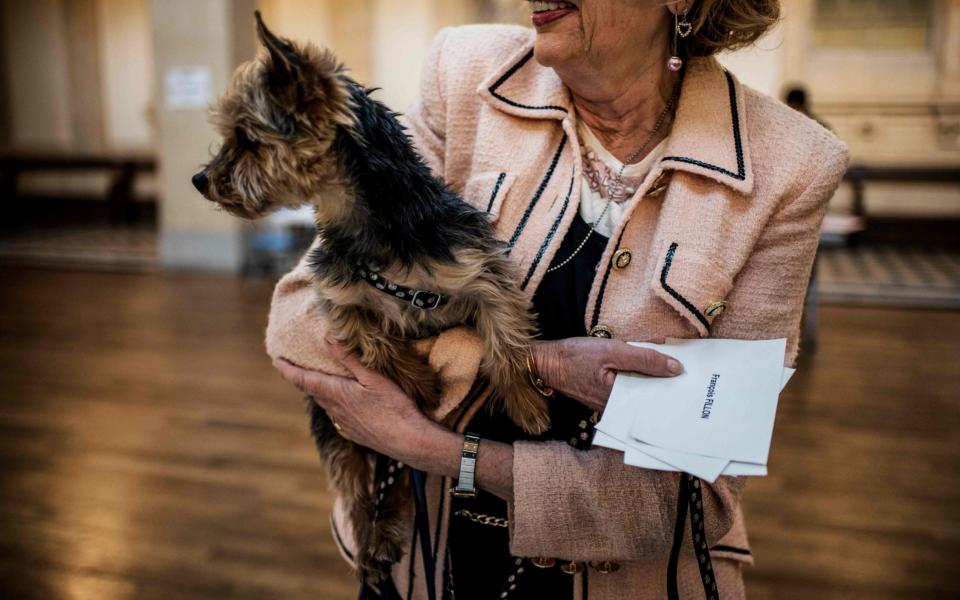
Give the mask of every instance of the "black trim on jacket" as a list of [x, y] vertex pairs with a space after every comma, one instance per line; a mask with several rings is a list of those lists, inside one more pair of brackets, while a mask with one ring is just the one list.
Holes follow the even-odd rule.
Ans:
[[737, 172], [733, 172], [725, 168], [689, 157], [677, 156], [669, 156], [662, 158], [661, 162], [673, 161], [691, 164], [722, 173], [738, 180], [745, 180], [746, 176], [741, 133], [739, 123], [739, 112], [737, 106], [737, 99], [734, 80], [731, 74], [725, 69], [724, 73], [727, 80], [732, 119], [732, 129], [737, 160]]
[[523, 231], [532, 212], [539, 201], [556, 168], [560, 157], [568, 139], [568, 135], [564, 132], [560, 142], [551, 160], [550, 164], [533, 197], [527, 207], [508, 243], [508, 251], [513, 248]]
[[567, 210], [574, 183], [576, 178], [575, 168], [571, 176], [570, 185], [559, 214], [554, 221], [532, 262], [524, 279], [521, 285], [521, 289], [526, 289], [547, 248], [551, 242]]
[[568, 112], [565, 107], [554, 105], [546, 105], [536, 106], [523, 104], [512, 100], [498, 93], [497, 90], [522, 67], [534, 57], [534, 51], [532, 48], [526, 54], [495, 82], [487, 89], [492, 96], [514, 107], [533, 110], [559, 110], [564, 112]]
[[660, 281], [663, 288], [666, 291], [686, 308], [709, 330], [710, 323], [702, 313], [687, 299], [673, 288], [668, 285], [667, 280], [668, 274], [671, 267], [674, 255], [678, 246], [677, 242], [673, 242], [668, 249], [660, 277]]

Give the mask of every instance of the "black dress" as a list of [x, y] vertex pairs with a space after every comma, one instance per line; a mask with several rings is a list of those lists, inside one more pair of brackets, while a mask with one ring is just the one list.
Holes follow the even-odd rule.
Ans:
[[[445, 598], [460, 600], [530, 600], [546, 598], [561, 600], [573, 598], [573, 576], [562, 571], [560, 563], [548, 568], [536, 567], [529, 559], [510, 556], [508, 529], [502, 526], [507, 515], [506, 502], [480, 489], [475, 499], [452, 498], [448, 543], [448, 566], [444, 591]], [[553, 340], [586, 335], [584, 320], [589, 292], [608, 239], [594, 231], [572, 261], [561, 268], [545, 275], [533, 298], [533, 307], [538, 316], [539, 340]], [[575, 447], [585, 449], [590, 447], [593, 412], [576, 401], [557, 393], [549, 401], [552, 428], [538, 438], [533, 438], [514, 426], [505, 415], [478, 411], [466, 428], [486, 439], [509, 443], [519, 440], [563, 440]], [[590, 232], [590, 226], [578, 215], [562, 242], [550, 267], [567, 259]], [[499, 526], [489, 524], [491, 520], [484, 517], [504, 519]]]

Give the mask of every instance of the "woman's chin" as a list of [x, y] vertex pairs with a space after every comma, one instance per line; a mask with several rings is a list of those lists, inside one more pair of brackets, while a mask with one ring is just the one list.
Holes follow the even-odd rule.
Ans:
[[534, 57], [542, 66], [554, 67], [575, 58], [577, 46], [576, 35], [569, 32], [552, 32], [538, 32], [534, 43]]

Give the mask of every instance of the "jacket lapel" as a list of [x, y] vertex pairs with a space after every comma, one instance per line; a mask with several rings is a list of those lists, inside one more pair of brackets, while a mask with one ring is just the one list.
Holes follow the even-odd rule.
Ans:
[[712, 322], [726, 310], [726, 297], [732, 288], [734, 279], [747, 256], [733, 254], [729, 249], [744, 244], [730, 244], [729, 220], [748, 212], [755, 181], [747, 136], [746, 111], [742, 92], [736, 79], [712, 58], [691, 61], [684, 81], [676, 119], [660, 168], [675, 172], [664, 198], [652, 247], [650, 289], [690, 323], [701, 337], [709, 336]]
[[[709, 178], [744, 194], [750, 194], [753, 186], [753, 173], [746, 132], [746, 112], [739, 84], [713, 57], [690, 60], [683, 82], [675, 120], [660, 167], [665, 170], [685, 171]], [[562, 120], [573, 116], [574, 109], [568, 91], [554, 71], [537, 63], [533, 56], [533, 43], [532, 39], [489, 75], [477, 89], [477, 93], [491, 106], [505, 113], [528, 119]]]
[[[712, 199], [735, 197], [737, 202], [746, 202], [755, 184], [746, 130], [746, 111], [739, 83], [712, 58], [690, 60], [683, 81], [676, 116], [663, 156], [649, 174], [642, 193], [666, 170], [692, 175], [692, 179], [672, 177], [666, 192], [650, 259], [655, 272], [652, 291], [686, 318], [702, 337], [708, 335], [711, 321], [723, 311], [719, 304], [732, 285], [732, 274], [716, 261], [723, 220], [721, 206], [703, 206]], [[579, 149], [577, 144], [575, 112], [568, 91], [554, 71], [535, 62], [532, 39], [489, 75], [475, 91], [495, 110], [523, 119], [560, 122], [561, 128], [550, 127], [550, 157], [541, 159], [542, 164], [521, 167], [533, 190], [520, 214], [511, 220], [507, 233], [512, 258], [520, 267], [521, 284], [531, 296], [579, 207]], [[612, 235], [591, 293], [587, 323], [599, 319], [603, 304], [604, 271], [630, 220], [630, 209]], [[703, 186], [710, 183], [721, 183], [721, 188]]]
[[572, 103], [567, 90], [553, 70], [542, 66], [533, 58], [533, 41], [523, 46], [481, 83], [476, 92], [494, 108], [511, 115], [531, 119], [547, 119], [562, 120], [573, 112]]
[[513, 140], [514, 146], [523, 146], [536, 139], [537, 151], [523, 154], [530, 159], [517, 166], [525, 185], [514, 186], [527, 197], [516, 199], [501, 232], [508, 244], [511, 257], [517, 266], [520, 285], [531, 297], [578, 210], [580, 188], [577, 184], [580, 171], [573, 107], [566, 89], [552, 70], [541, 65], [533, 58], [533, 41], [524, 45], [485, 79], [477, 89], [477, 93], [497, 111], [527, 120], [540, 122], [542, 126], [529, 129], [524, 140]]
[[753, 186], [753, 171], [746, 133], [746, 110], [738, 82], [712, 58], [690, 60], [682, 86], [676, 117], [661, 164], [662, 168], [692, 173], [711, 179], [745, 195], [751, 193]]

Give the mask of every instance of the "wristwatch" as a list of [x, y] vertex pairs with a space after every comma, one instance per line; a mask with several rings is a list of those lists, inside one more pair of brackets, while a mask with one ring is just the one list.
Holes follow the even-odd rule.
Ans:
[[481, 438], [477, 435], [472, 433], [465, 433], [465, 435], [461, 457], [459, 476], [456, 486], [450, 489], [450, 493], [455, 497], [462, 498], [472, 498], [477, 495], [477, 491], [475, 487], [475, 474], [476, 462]]

